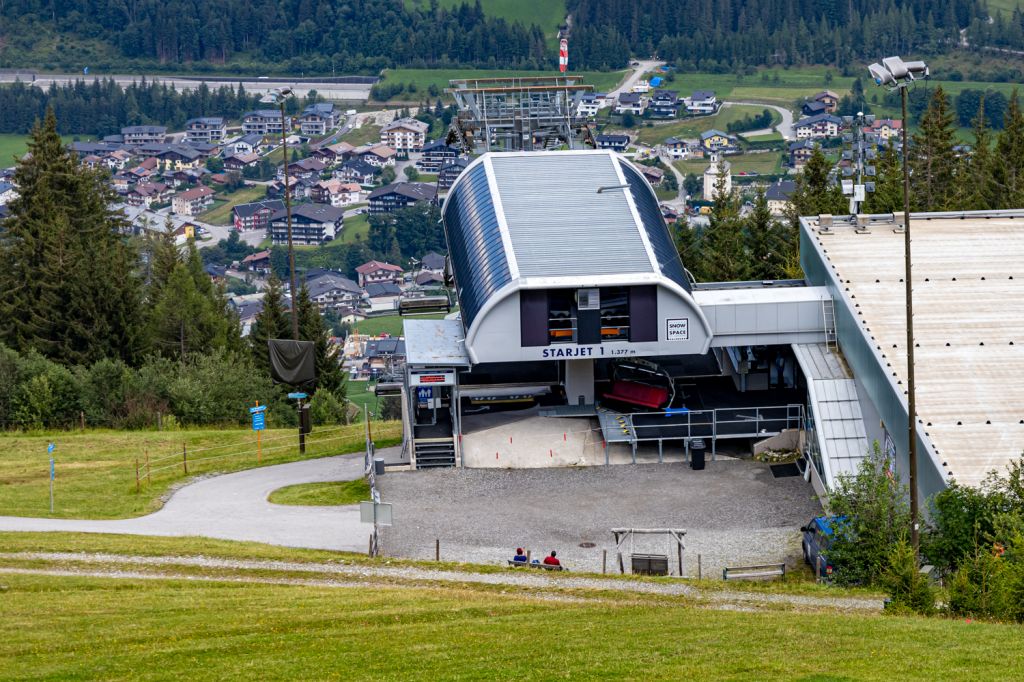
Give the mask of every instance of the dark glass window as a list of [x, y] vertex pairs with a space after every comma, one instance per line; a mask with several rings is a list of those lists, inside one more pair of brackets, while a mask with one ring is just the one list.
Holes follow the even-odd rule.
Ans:
[[548, 332], [551, 343], [575, 343], [577, 338], [577, 311], [575, 299], [576, 290], [568, 289], [560, 289], [548, 291]]
[[609, 287], [600, 289], [601, 341], [620, 340], [629, 340], [630, 334], [630, 321], [629, 292], [626, 287]]

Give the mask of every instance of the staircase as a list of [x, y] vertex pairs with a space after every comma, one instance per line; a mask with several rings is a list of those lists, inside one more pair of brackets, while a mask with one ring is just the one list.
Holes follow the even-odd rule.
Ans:
[[416, 469], [441, 468], [451, 468], [456, 466], [454, 438], [421, 438], [413, 440], [413, 447], [416, 465]]
[[822, 310], [825, 335], [825, 344], [827, 349], [831, 351], [838, 351], [837, 337], [835, 321], [835, 314], [834, 301], [830, 298], [822, 301]]

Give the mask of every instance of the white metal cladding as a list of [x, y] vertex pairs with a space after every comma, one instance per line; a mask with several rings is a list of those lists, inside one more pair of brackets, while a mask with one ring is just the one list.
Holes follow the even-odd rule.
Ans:
[[568, 153], [492, 154], [490, 159], [520, 277], [574, 276], [583, 277], [609, 274], [654, 272], [650, 255], [623, 189], [610, 189], [599, 194], [598, 187], [617, 187], [623, 184], [615, 166], [616, 157], [608, 151]]

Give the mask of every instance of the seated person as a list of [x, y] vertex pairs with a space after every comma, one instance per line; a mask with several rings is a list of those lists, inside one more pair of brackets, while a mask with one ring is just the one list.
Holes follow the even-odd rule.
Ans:
[[527, 563], [528, 560], [523, 549], [517, 547], [515, 555], [512, 560], [519, 563]]
[[560, 562], [556, 555], [556, 551], [552, 551], [549, 556], [546, 556], [543, 561], [544, 565], [561, 566]]

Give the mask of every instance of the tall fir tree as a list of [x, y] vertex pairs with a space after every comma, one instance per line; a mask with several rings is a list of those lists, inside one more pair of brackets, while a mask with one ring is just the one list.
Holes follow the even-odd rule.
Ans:
[[821, 214], [844, 214], [848, 212], [848, 206], [840, 187], [832, 178], [833, 168], [820, 147], [815, 147], [802, 171], [796, 178], [794, 190], [790, 202], [789, 218], [795, 230], [799, 225], [799, 216], [815, 216]]
[[1021, 111], [1016, 89], [1012, 93], [1004, 119], [1004, 126], [997, 140], [992, 167], [993, 184], [997, 194], [993, 208], [1007, 209], [1024, 207], [1024, 115]]
[[282, 284], [276, 275], [271, 274], [263, 298], [263, 307], [252, 326], [248, 337], [255, 365], [269, 376], [270, 368], [268, 341], [272, 339], [290, 338], [290, 317], [285, 308], [283, 300]]
[[955, 186], [958, 195], [956, 209], [961, 210], [989, 210], [996, 207], [998, 191], [993, 176], [992, 136], [985, 113], [985, 99], [982, 95], [976, 117], [973, 121], [973, 130], [974, 144], [970, 154], [961, 154], [958, 161]]
[[103, 358], [118, 358], [130, 363], [138, 359], [139, 346], [141, 284], [137, 275], [136, 256], [123, 235], [128, 226], [122, 214], [109, 208], [117, 199], [102, 172], [85, 168], [66, 150], [57, 131], [57, 122], [52, 109], [48, 109], [44, 121], [35, 126], [29, 141], [29, 155], [20, 161], [13, 176], [20, 196], [10, 204], [11, 214], [5, 222], [5, 237], [0, 244], [0, 340], [19, 351], [36, 350], [51, 359], [68, 364], [87, 364]]
[[902, 159], [894, 140], [881, 150], [876, 167], [875, 191], [867, 194], [863, 207], [863, 212], [871, 214], [900, 213], [904, 210], [903, 195], [903, 178]]
[[746, 219], [743, 234], [746, 251], [750, 258], [746, 277], [755, 280], [769, 280], [785, 278], [785, 265], [789, 244], [783, 226], [779, 224], [769, 209], [765, 191], [759, 188], [755, 198], [753, 210]]
[[912, 208], [922, 211], [940, 211], [948, 208], [954, 193], [954, 182], [956, 163], [954, 114], [949, 105], [948, 100], [941, 86], [937, 86], [920, 121], [920, 130], [913, 135], [908, 157], [912, 182], [911, 200]]
[[698, 278], [707, 281], [728, 281], [743, 280], [748, 277], [749, 259], [744, 247], [739, 197], [735, 189], [726, 190], [727, 176], [724, 162], [720, 161], [718, 175], [714, 189], [713, 204], [708, 227], [702, 241], [702, 255]]
[[684, 267], [693, 274], [695, 270], [699, 272], [699, 265], [701, 261], [702, 237], [700, 230], [695, 226], [691, 225], [685, 216], [680, 216], [675, 225], [675, 243], [677, 251]]
[[307, 287], [303, 284], [300, 288], [296, 309], [299, 319], [300, 336], [302, 340], [313, 342], [317, 376], [315, 388], [328, 390], [337, 397], [343, 397], [344, 377], [336, 349], [330, 341], [330, 331], [324, 322], [317, 304], [311, 301]]

